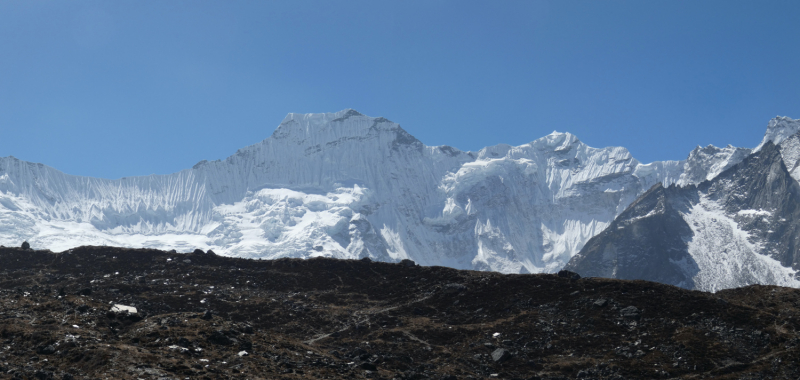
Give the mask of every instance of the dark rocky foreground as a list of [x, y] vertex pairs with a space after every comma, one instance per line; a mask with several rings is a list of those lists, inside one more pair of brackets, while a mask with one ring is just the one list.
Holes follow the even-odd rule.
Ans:
[[[324, 259], [261, 261], [226, 258], [199, 252], [191, 254], [103, 247], [80, 247], [64, 253], [0, 248], [0, 379], [150, 379], [301, 378], [466, 379], [471, 378], [536, 379], [624, 379], [663, 378], [795, 379], [800, 377], [799, 290], [769, 286], [753, 286], [711, 294], [648, 282], [599, 279], [575, 279], [553, 275], [512, 275], [372, 262]], [[136, 314], [110, 311], [115, 303], [137, 308]]]

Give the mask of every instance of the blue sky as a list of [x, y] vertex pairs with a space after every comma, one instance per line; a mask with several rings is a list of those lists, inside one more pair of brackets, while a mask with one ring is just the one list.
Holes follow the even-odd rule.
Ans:
[[0, 2], [0, 154], [49, 165], [67, 173], [109, 178], [176, 172], [203, 160], [223, 159], [239, 149], [268, 137], [288, 112], [332, 112], [347, 108], [396, 121], [427, 145], [450, 145], [467, 151], [498, 143], [523, 144], [556, 130], [572, 132], [592, 147], [625, 146], [642, 162], [684, 158], [693, 147], [706, 144], [754, 147], [762, 137], [769, 119], [778, 115], [800, 119], [800, 1], [356, 1], [5, 1]]

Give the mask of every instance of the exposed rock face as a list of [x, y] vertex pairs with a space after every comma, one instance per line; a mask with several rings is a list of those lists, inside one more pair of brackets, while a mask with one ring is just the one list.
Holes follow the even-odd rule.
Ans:
[[789, 286], [800, 286], [795, 275], [800, 257], [800, 186], [792, 177], [784, 164], [779, 147], [768, 140], [757, 152], [708, 181], [685, 187], [656, 185], [632, 204], [603, 232], [590, 240], [565, 268], [587, 276], [650, 280], [688, 288], [712, 291], [756, 283], [768, 283]]
[[668, 194], [679, 190], [673, 186], [666, 188], [658, 184], [644, 194], [626, 210], [604, 231], [590, 240], [578, 254], [567, 265], [565, 269], [576, 272], [585, 277], [597, 277], [631, 279], [643, 279], [692, 288], [692, 283], [686, 283], [687, 279], [681, 268], [672, 263], [687, 259], [686, 244], [682, 237], [691, 235], [691, 230], [677, 211], [673, 209]]

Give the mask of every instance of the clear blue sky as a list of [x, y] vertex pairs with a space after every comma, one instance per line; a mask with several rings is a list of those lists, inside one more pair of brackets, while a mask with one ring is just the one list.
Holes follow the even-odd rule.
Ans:
[[777, 115], [800, 118], [800, 1], [432, 1], [25, 1], [0, 0], [0, 155], [44, 163], [71, 174], [116, 178], [125, 176], [172, 173], [201, 161], [226, 158], [240, 148], [267, 138], [288, 112], [332, 112], [347, 108], [393, 120], [428, 145], [450, 145], [466, 151], [498, 143], [523, 144], [556, 130], [572, 132], [592, 147], [625, 146], [642, 162], [684, 158], [695, 145], [756, 146], [763, 135], [768, 120]]

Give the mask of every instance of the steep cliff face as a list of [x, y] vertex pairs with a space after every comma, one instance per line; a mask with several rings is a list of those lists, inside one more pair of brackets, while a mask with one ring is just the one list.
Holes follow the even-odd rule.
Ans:
[[615, 220], [607, 230], [590, 240], [579, 254], [572, 258], [566, 267], [584, 275], [628, 279], [646, 279], [684, 287], [712, 291], [758, 283], [800, 287], [797, 276], [800, 236], [800, 188], [784, 164], [780, 148], [768, 140], [757, 151], [711, 180], [685, 187], [672, 186], [668, 188], [658, 185], [643, 195]]
[[588, 241], [582, 250], [566, 265], [565, 269], [574, 271], [586, 277], [597, 277], [627, 279], [643, 279], [691, 288], [693, 284], [691, 277], [686, 274], [684, 268], [675, 264], [692, 260], [687, 253], [686, 237], [691, 235], [691, 229], [682, 218], [680, 212], [675, 209], [675, 198], [683, 196], [678, 187], [672, 186], [666, 188], [658, 183], [633, 203], [605, 230]]
[[210, 249], [225, 255], [260, 258], [299, 257], [371, 258], [388, 262], [409, 258], [421, 264], [517, 273], [558, 271], [594, 236], [604, 230], [631, 202], [656, 183], [696, 184], [737, 163], [750, 151], [746, 149], [709, 147], [696, 150], [686, 160], [641, 164], [623, 147], [591, 148], [569, 133], [554, 133], [521, 146], [499, 145], [468, 153], [448, 146], [427, 146], [387, 119], [368, 117], [350, 109], [328, 114], [289, 114], [269, 138], [240, 150], [224, 160], [200, 162], [192, 168], [173, 174], [108, 180], [67, 175], [49, 167], [8, 158], [0, 158], [0, 244], [15, 245], [26, 239], [36, 247], [60, 250], [86, 244], [185, 250]]

